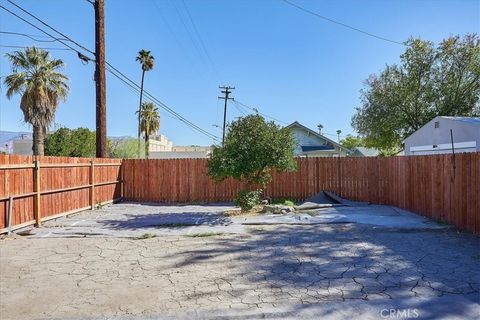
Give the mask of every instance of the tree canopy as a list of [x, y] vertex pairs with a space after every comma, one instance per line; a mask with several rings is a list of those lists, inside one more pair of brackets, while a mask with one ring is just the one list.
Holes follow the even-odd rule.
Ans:
[[137, 158], [144, 158], [145, 156], [144, 152], [145, 152], [144, 144], [143, 140], [141, 143], [140, 150], [140, 154], [138, 154], [138, 148], [137, 139], [130, 138], [128, 139], [113, 139], [109, 140], [109, 157], [116, 158], [128, 159]]
[[45, 154], [51, 156], [81, 157], [91, 157], [95, 156], [96, 150], [96, 137], [95, 132], [85, 128], [70, 129], [68, 128], [61, 128], [50, 134], [48, 134], [45, 140]]
[[364, 140], [363, 138], [356, 136], [350, 135], [349, 133], [344, 139], [340, 140], [340, 144], [345, 147], [349, 149], [352, 149], [356, 147], [361, 147], [365, 145]]
[[400, 57], [400, 64], [388, 65], [379, 75], [371, 75], [365, 82], [364, 87], [361, 91], [361, 103], [352, 119], [352, 125], [361, 136], [365, 138], [365, 145], [383, 150], [400, 150], [403, 140], [436, 116], [440, 115], [449, 116], [478, 116], [480, 112], [480, 54], [479, 37], [473, 33], [462, 38], [458, 36], [448, 38], [436, 46], [431, 42], [418, 39], [411, 39], [406, 42], [407, 49]]
[[262, 116], [256, 114], [243, 117], [229, 124], [225, 139], [225, 143], [223, 147], [214, 147], [213, 151], [208, 162], [208, 174], [218, 181], [221, 181], [229, 177], [247, 182], [251, 187], [263, 189], [267, 185], [271, 178], [271, 171], [275, 169], [281, 171], [292, 171], [296, 169], [296, 163], [294, 159], [294, 154], [295, 142], [289, 129], [280, 127], [273, 122], [266, 122]]

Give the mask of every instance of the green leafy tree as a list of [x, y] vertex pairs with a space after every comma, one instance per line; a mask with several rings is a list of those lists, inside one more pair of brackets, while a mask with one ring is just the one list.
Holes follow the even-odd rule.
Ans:
[[32, 125], [33, 129], [33, 153], [36, 155], [44, 155], [44, 142], [46, 133], [48, 128], [52, 122], [60, 100], [65, 100], [69, 90], [67, 83], [68, 78], [58, 71], [65, 66], [61, 59], [51, 59], [49, 52], [35, 47], [31, 47], [21, 51], [17, 51], [6, 55], [11, 64], [13, 73], [5, 77], [4, 83], [7, 88], [6, 96], [10, 99], [15, 94], [21, 94], [20, 107], [24, 116], [24, 121]]
[[141, 152], [138, 156], [138, 151], [137, 147], [138, 147], [137, 139], [133, 138], [129, 139], [113, 140], [109, 140], [109, 157], [125, 159], [142, 158], [144, 157], [144, 141], [141, 142]]
[[95, 132], [85, 128], [70, 129], [68, 128], [61, 128], [50, 134], [48, 134], [45, 140], [45, 154], [51, 156], [81, 157], [91, 157], [95, 156], [96, 150], [96, 137]]
[[[294, 159], [294, 154], [295, 142], [289, 129], [279, 127], [273, 122], [266, 122], [264, 118], [257, 114], [243, 117], [229, 124], [225, 139], [225, 143], [223, 147], [214, 147], [208, 162], [208, 174], [217, 181], [222, 181], [227, 178], [232, 177], [237, 180], [246, 182], [251, 192], [247, 194], [244, 189], [239, 193], [244, 198], [254, 198], [255, 193], [264, 189], [271, 179], [271, 174], [272, 170], [284, 171], [292, 171], [296, 169], [296, 163]], [[237, 201], [243, 203], [246, 201]]]
[[141, 82], [141, 89], [140, 96], [139, 109], [137, 113], [138, 117], [138, 154], [140, 158], [140, 156], [141, 126], [140, 111], [141, 113], [143, 95], [144, 81], [145, 72], [152, 70], [154, 66], [154, 57], [152, 56], [150, 51], [142, 49], [138, 53], [136, 60], [140, 63], [142, 71]]
[[364, 143], [363, 138], [356, 136], [350, 135], [349, 133], [344, 139], [340, 140], [340, 144], [349, 149], [352, 149], [356, 147], [360, 147], [364, 146]]
[[403, 140], [436, 116], [440, 115], [449, 116], [475, 116], [480, 114], [480, 55], [479, 36], [472, 34], [461, 38], [457, 36], [446, 39], [436, 47], [432, 42], [415, 39], [411, 39], [406, 43], [407, 48], [400, 58], [400, 64], [389, 65], [378, 75], [372, 75], [365, 81], [365, 85], [361, 92], [361, 103], [352, 119], [352, 125], [363, 138], [367, 147], [372, 147], [382, 150], [386, 154], [394, 154], [401, 150]]
[[142, 103], [142, 107], [140, 112], [141, 126], [140, 125], [141, 131], [144, 135], [145, 145], [145, 156], [148, 160], [149, 154], [149, 142], [150, 136], [154, 133], [158, 132], [160, 125], [160, 117], [158, 109], [155, 104], [150, 102]]

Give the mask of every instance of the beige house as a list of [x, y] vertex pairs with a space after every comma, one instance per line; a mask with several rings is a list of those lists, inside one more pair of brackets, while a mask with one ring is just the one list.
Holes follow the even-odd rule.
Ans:
[[172, 151], [173, 146], [173, 142], [169, 140], [166, 136], [162, 135], [158, 135], [149, 139], [149, 151], [150, 153], [155, 152], [159, 152]]
[[149, 150], [149, 159], [177, 159], [200, 158], [208, 158], [211, 151], [213, 147], [207, 146], [174, 146], [172, 141], [170, 141], [167, 137], [163, 135], [159, 135], [154, 137], [150, 139]]

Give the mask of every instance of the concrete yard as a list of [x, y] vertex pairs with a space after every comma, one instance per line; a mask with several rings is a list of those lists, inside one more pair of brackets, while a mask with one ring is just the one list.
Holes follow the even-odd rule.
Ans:
[[0, 319], [168, 319], [179, 318], [227, 319], [288, 318], [357, 319], [408, 318], [431, 319], [474, 319], [480, 315], [480, 242], [477, 236], [454, 231], [407, 212], [387, 206], [341, 207], [323, 209], [307, 215], [224, 217], [222, 212], [232, 207], [225, 205], [185, 206], [165, 206], [122, 203], [48, 222], [43, 228], [33, 230], [29, 235], [0, 240]]

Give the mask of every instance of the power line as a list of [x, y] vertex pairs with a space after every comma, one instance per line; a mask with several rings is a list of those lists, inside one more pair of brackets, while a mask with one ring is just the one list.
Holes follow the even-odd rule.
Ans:
[[[283, 124], [285, 125], [289, 125], [290, 124], [286, 122], [275, 118], [259, 111], [257, 108], [251, 107], [235, 99], [234, 98], [234, 102], [240, 106], [241, 106], [248, 109], [265, 117], [273, 120]], [[322, 131], [321, 135], [327, 135], [331, 136], [338, 137], [339, 135], [335, 133], [329, 133]], [[344, 137], [343, 138], [348, 136], [348, 134], [346, 135], [340, 135], [340, 137]]]
[[[51, 26], [50, 25], [23, 8], [11, 0], [6, 0], [10, 3], [25, 13], [53, 31], [59, 34], [66, 39], [76, 45], [80, 48], [94, 55], [96, 53], [89, 49], [75, 41], [70, 38], [61, 32]], [[53, 38], [59, 40], [57, 41], [61, 41], [57, 38]]]
[[[179, 114], [164, 103], [155, 97], [144, 89], [144, 95], [152, 101], [158, 104], [161, 108], [174, 115], [177, 119], [194, 128], [201, 133], [215, 140], [220, 138], [199, 127], [184, 117]], [[140, 90], [140, 86], [119, 70], [109, 63], [107, 62], [106, 64], [123, 78], [123, 82], [133, 86]]]
[[405, 46], [405, 44], [401, 42], [393, 40], [380, 36], [374, 34], [357, 28], [346, 24], [319, 14], [315, 12], [294, 3], [288, 0], [279, 0], [281, 1], [304, 12], [317, 17], [319, 18], [327, 21], [341, 26], [355, 31], [377, 39], [393, 43], [400, 45]]
[[186, 11], [190, 21], [198, 38], [203, 50], [209, 61], [214, 71], [216, 72], [215, 64], [214, 64], [213, 60], [210, 55], [207, 49], [204, 41], [196, 25], [185, 1], [186, 0], [182, 0], [182, 3]]
[[[219, 137], [199, 127], [182, 116], [162, 102], [156, 98], [144, 89], [144, 95], [148, 101], [154, 102], [162, 108], [176, 117], [174, 118], [184, 123], [190, 127], [212, 139], [218, 142], [219, 141]], [[117, 69], [111, 65], [107, 61], [107, 70], [114, 76], [121, 81], [126, 85], [134, 90], [138, 93], [140, 92], [140, 86]]]
[[[46, 31], [40, 28], [29, 21], [20, 16], [8, 9], [2, 5], [0, 5], [0, 9], [1, 8], [16, 17], [21, 20], [40, 31], [61, 43], [65, 46], [76, 52], [80, 56], [78, 57], [82, 56], [89, 59], [93, 61], [93, 59], [86, 57], [79, 51], [66, 43], [62, 40], [52, 35]], [[6, 0], [10, 2], [12, 1], [8, 0]]]
[[158, 12], [161, 19], [165, 25], [171, 36], [178, 46], [180, 50], [184, 55], [188, 62], [195, 71], [197, 73], [202, 76], [204, 76], [204, 74], [199, 71], [198, 67], [194, 62], [190, 54], [186, 48], [182, 43], [179, 36], [177, 36], [173, 29], [166, 18], [158, 4], [154, 1], [156, 0], [151, 0], [155, 8]]
[[[150, 98], [153, 101], [157, 103], [160, 107], [174, 115], [179, 120], [193, 127], [198, 131], [211, 137], [212, 138], [216, 138], [213, 140], [217, 140], [220, 138], [216, 136], [199, 127], [184, 117], [179, 114], [171, 108], [144, 89], [143, 91], [145, 96]], [[116, 72], [122, 76], [125, 80], [139, 89], [140, 89], [140, 86], [119, 70], [109, 63], [107, 61], [106, 64]]]
[[[16, 35], [26, 37], [34, 41], [39, 42], [53, 42], [58, 41], [55, 39], [47, 40], [37, 39], [41, 37], [45, 37], [47, 36], [38, 35], [34, 35], [16, 32], [4, 31], [0, 31], [0, 34]], [[67, 40], [65, 39], [60, 39], [63, 40]]]
[[[59, 50], [74, 51], [71, 49], [67, 48], [63, 48], [45, 47], [41, 47], [33, 46], [38, 49], [49, 50]], [[7, 45], [0, 45], [0, 47], [8, 48], [21, 49], [26, 49], [31, 47], [25, 46]]]
[[[144, 94], [157, 103], [163, 109], [172, 114], [179, 120], [190, 126], [201, 133], [216, 141], [219, 141], [219, 137], [216, 136], [199, 127], [184, 117], [179, 114], [171, 108], [146, 91], [144, 89]], [[21, 7], [10, 0], [6, 0], [11, 3], [24, 12], [52, 30], [63, 36], [67, 40], [75, 44], [82, 49], [94, 54], [94, 52], [85, 47], [64, 34], [51, 26], [42, 20]], [[55, 37], [27, 20], [23, 18], [1, 5], [0, 4], [0, 8], [1, 8], [25, 22], [35, 28], [51, 37], [53, 39], [55, 39], [64, 45], [72, 50], [76, 51], [80, 55], [84, 56], [81, 52], [74, 48], [73, 48], [61, 40]], [[127, 81], [122, 81], [125, 83], [129, 82], [135, 86], [135, 87], [140, 88], [140, 86], [112, 65], [106, 60], [106, 64], [116, 72], [122, 76]], [[93, 61], [94, 59], [87, 58]], [[119, 79], [121, 78], [117, 75], [116, 75]]]
[[257, 108], [251, 107], [235, 99], [234, 98], [234, 103], [236, 103], [248, 109], [265, 117], [275, 121], [283, 124], [288, 125], [288, 123], [284, 121], [277, 119], [264, 113], [260, 112]]
[[238, 104], [234, 104], [234, 106], [239, 112], [240, 113], [244, 115], [245, 116], [249, 113], [247, 112]]
[[[198, 55], [203, 63], [205, 63], [205, 61], [203, 56], [201, 53], [201, 51], [198, 46], [197, 43], [192, 35], [192, 34], [185, 21], [183, 18], [182, 14], [181, 14], [179, 9], [172, 1], [172, 5], [174, 8], [176, 13], [184, 28]], [[215, 71], [213, 64], [210, 67]]]

